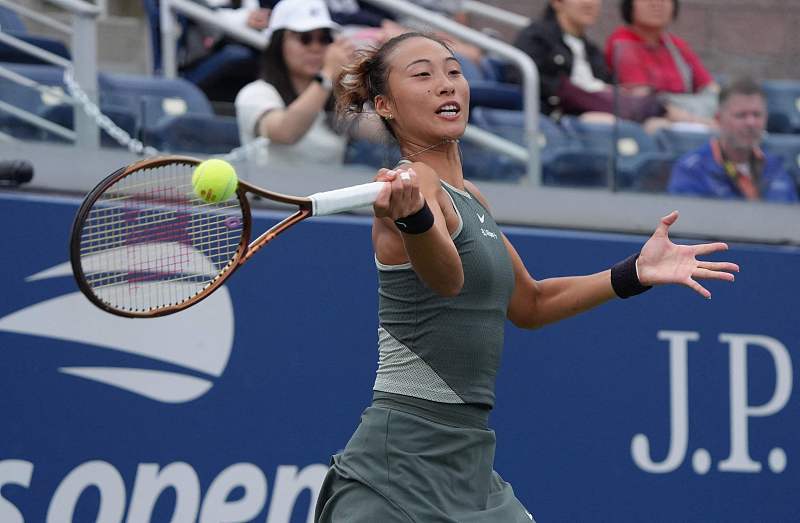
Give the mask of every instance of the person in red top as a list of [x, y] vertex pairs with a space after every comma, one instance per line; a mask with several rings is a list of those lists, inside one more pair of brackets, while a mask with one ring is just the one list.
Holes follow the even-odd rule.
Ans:
[[669, 24], [676, 18], [680, 8], [679, 0], [622, 0], [620, 4], [622, 17], [628, 25], [616, 29], [607, 39], [605, 52], [606, 62], [620, 84], [630, 88], [637, 88], [647, 92], [658, 92], [667, 106], [667, 119], [671, 121], [688, 121], [714, 126], [712, 118], [716, 111], [716, 100], [719, 88], [699, 58], [685, 41], [667, 30]]

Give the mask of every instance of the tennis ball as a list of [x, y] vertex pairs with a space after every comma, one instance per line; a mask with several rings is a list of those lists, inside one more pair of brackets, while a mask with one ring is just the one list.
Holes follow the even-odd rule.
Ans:
[[234, 194], [238, 185], [238, 179], [235, 170], [231, 164], [223, 160], [217, 159], [210, 159], [200, 163], [194, 170], [192, 178], [192, 184], [195, 194], [204, 201], [211, 203], [221, 202], [230, 199]]

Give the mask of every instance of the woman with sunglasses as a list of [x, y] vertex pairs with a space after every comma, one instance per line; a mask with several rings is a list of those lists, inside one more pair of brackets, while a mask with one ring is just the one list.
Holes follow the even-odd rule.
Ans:
[[331, 18], [323, 0], [281, 0], [273, 9], [267, 29], [269, 44], [263, 53], [261, 78], [245, 86], [236, 97], [235, 105], [242, 144], [247, 144], [259, 136], [269, 139], [269, 147], [258, 152], [253, 159], [262, 162], [291, 164], [299, 161], [321, 163], [342, 163], [347, 139], [334, 131], [330, 115], [333, 105], [331, 78], [335, 77], [352, 54], [352, 46], [343, 39], [334, 40], [333, 32], [340, 28]]

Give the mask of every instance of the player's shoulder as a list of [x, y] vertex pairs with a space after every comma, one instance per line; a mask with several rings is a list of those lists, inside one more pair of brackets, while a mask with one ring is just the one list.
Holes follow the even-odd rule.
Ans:
[[474, 183], [468, 180], [464, 180], [464, 186], [466, 190], [478, 200], [485, 209], [490, 210], [490, 207], [487, 199], [478, 188]]
[[399, 164], [396, 168], [396, 170], [403, 170], [412, 169], [416, 174], [420, 181], [420, 183], [429, 187], [439, 186], [440, 185], [438, 173], [429, 165], [423, 162], [406, 162]]

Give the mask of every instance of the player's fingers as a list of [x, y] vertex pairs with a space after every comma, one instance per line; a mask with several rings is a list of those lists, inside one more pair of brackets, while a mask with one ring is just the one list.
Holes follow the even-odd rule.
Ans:
[[672, 225], [677, 221], [678, 217], [678, 211], [673, 211], [666, 216], [662, 217], [662, 218], [655, 232], [667, 236], [669, 228]]
[[731, 282], [735, 280], [735, 276], [731, 273], [719, 271], [714, 271], [702, 268], [698, 268], [693, 271], [692, 276], [694, 278], [723, 280]]
[[393, 170], [382, 168], [378, 172], [374, 180], [377, 181], [390, 182], [395, 179], [397, 172]]
[[706, 269], [715, 271], [738, 272], [740, 270], [738, 265], [734, 263], [726, 262], [718, 262], [698, 261], [698, 267]]
[[697, 255], [704, 255], [726, 250], [728, 249], [728, 244], [721, 242], [716, 242], [714, 243], [701, 244], [694, 246], [694, 253], [697, 257]]
[[389, 215], [391, 196], [392, 191], [390, 183], [386, 183], [379, 193], [373, 205], [374, 214], [378, 217], [384, 217]]
[[410, 169], [400, 172], [399, 177], [402, 184], [402, 201], [406, 215], [411, 213], [407, 210], [411, 202], [411, 197], [413, 189], [413, 184], [412, 177], [415, 177], [415, 173]]
[[711, 299], [711, 293], [705, 288], [693, 279], [689, 278], [684, 284], [702, 296], [707, 299]]

